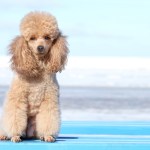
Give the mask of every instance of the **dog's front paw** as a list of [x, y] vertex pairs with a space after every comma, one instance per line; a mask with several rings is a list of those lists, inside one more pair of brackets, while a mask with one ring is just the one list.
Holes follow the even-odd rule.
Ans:
[[11, 141], [17, 143], [22, 141], [20, 137], [21, 136], [13, 136], [11, 139]]
[[8, 140], [8, 137], [6, 136], [0, 135], [0, 140]]
[[47, 142], [55, 142], [57, 140], [52, 136], [43, 136], [45, 137], [40, 137], [41, 140]]

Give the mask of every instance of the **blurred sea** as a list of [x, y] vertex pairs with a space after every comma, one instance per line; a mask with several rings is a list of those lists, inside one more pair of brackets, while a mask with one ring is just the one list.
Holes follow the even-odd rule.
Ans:
[[[128, 121], [135, 120], [137, 121], [142, 120], [146, 121], [150, 120], [150, 89], [148, 88], [128, 88], [96, 87], [65, 87], [61, 86], [60, 91], [60, 100], [62, 116], [62, 120], [84, 120], [82, 121], [96, 120], [101, 121], [99, 120], [112, 121], [123, 121], [121, 120]], [[8, 90], [8, 86], [0, 86], [0, 109], [1, 111], [2, 104]]]

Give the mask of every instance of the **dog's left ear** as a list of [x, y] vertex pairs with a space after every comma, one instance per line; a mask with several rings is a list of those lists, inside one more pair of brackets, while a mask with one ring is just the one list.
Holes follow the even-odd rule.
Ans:
[[60, 34], [59, 35], [53, 42], [53, 44], [50, 51], [50, 68], [51, 72], [55, 72], [55, 73], [59, 71], [60, 73], [63, 70], [67, 60], [67, 55], [69, 51], [67, 45], [66, 37]]

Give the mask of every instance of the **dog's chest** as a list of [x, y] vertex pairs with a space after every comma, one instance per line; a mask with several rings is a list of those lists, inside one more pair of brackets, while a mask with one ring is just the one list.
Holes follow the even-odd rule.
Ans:
[[30, 86], [29, 92], [30, 90], [28, 97], [28, 115], [31, 116], [35, 116], [39, 111], [40, 106], [42, 102], [44, 99], [46, 86], [42, 84], [40, 86], [40, 84], [38, 85]]

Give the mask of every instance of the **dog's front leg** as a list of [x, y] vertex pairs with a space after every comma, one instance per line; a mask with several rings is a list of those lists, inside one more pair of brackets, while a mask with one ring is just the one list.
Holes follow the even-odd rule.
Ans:
[[44, 101], [42, 102], [40, 107], [39, 112], [36, 117], [36, 131], [37, 135], [40, 139], [45, 141], [48, 142], [54, 142], [56, 137], [58, 136], [60, 125], [60, 113], [58, 99], [58, 95], [57, 91], [53, 90], [55, 91], [50, 92], [46, 92]]
[[13, 90], [9, 92], [8, 98], [5, 104], [4, 110], [4, 114], [2, 119], [2, 123], [3, 127], [4, 130], [7, 135], [7, 137], [11, 139], [11, 141], [16, 142], [20, 142], [21, 140], [21, 138], [19, 138], [25, 134], [25, 132], [27, 124], [27, 102], [25, 98], [25, 96], [23, 92], [21, 93]]

